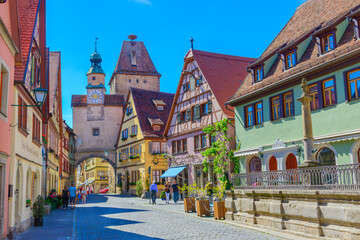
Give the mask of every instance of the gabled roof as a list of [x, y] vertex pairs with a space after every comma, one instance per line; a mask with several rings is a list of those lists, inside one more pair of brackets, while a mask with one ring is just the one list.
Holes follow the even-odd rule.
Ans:
[[[134, 103], [134, 106], [136, 110], [138, 120], [144, 137], [162, 137], [169, 114], [171, 109], [171, 105], [174, 99], [174, 94], [154, 91], [147, 90], [134, 88], [129, 88], [132, 95]], [[152, 100], [161, 100], [166, 104], [163, 111], [158, 111]], [[159, 124], [162, 122], [163, 124], [160, 131], [154, 131], [149, 120], [155, 121], [155, 124]]]
[[49, 55], [49, 102], [49, 112], [52, 113], [54, 109], [54, 105], [55, 101], [56, 91], [58, 87], [58, 74], [60, 70], [60, 52], [50, 52]]
[[[119, 73], [122, 74], [147, 75], [161, 76], [156, 69], [151, 59], [143, 42], [141, 41], [123, 41], [122, 47], [114, 73], [115, 74]], [[136, 65], [132, 65], [131, 58], [131, 54], [135, 51]]]
[[226, 108], [225, 104], [231, 96], [235, 93], [237, 88], [241, 85], [247, 74], [247, 67], [251, 61], [255, 60], [254, 58], [250, 58], [214, 53], [197, 50], [192, 50], [193, 56], [201, 71], [215, 96], [223, 111], [228, 117], [232, 118], [234, 117], [234, 113]]
[[[125, 105], [124, 101], [124, 97], [123, 95], [111, 94], [109, 95], [105, 95], [104, 104], [106, 106], [121, 106]], [[72, 107], [86, 107], [87, 105], [87, 95], [72, 95], [72, 99], [71, 104]]]
[[[343, 21], [347, 21], [346, 16], [353, 10], [359, 8], [360, 0], [309, 0], [298, 7], [293, 16], [261, 56], [256, 62], [260, 63], [283, 48], [296, 47], [296, 43], [300, 41], [336, 27], [336, 25]], [[252, 75], [248, 74], [244, 82], [237, 91], [230, 99], [228, 103], [235, 105], [239, 100], [262, 93], [266, 90], [283, 84], [294, 76], [300, 76], [305, 71], [313, 70], [322, 65], [331, 62], [329, 60], [338, 59], [351, 52], [355, 51], [360, 48], [360, 41], [354, 41], [354, 35], [353, 26], [349, 24], [339, 42], [334, 50], [321, 56], [317, 55], [317, 47], [315, 42], [311, 41], [296, 66], [283, 72], [280, 56], [277, 56], [277, 58], [262, 81], [255, 84], [252, 83]]]
[[28, 57], [30, 52], [33, 36], [34, 28], [36, 20], [36, 16], [40, 5], [40, 0], [18, 0], [18, 10], [19, 22], [20, 42], [21, 60], [21, 64], [15, 64], [15, 81], [23, 81], [26, 67], [28, 62]]

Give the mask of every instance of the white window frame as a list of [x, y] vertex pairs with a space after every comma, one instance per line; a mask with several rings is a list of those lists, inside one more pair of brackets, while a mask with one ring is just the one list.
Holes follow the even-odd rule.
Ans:
[[5, 120], [3, 121], [7, 122], [8, 113], [9, 93], [9, 83], [10, 77], [9, 79], [10, 73], [10, 69], [5, 62], [1, 56], [0, 57], [0, 71], [3, 72], [4, 76], [3, 74], [2, 92], [1, 96], [2, 100], [1, 99], [0, 114], [0, 119]]

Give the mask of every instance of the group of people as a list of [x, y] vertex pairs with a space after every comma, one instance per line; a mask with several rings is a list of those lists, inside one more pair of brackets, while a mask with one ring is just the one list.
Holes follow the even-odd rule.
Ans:
[[79, 203], [81, 199], [82, 204], [86, 204], [86, 200], [87, 196], [91, 191], [90, 189], [86, 190], [85, 191], [85, 187], [80, 187], [77, 189], [74, 185], [74, 183], [72, 183], [68, 190], [66, 186], [65, 186], [62, 192], [62, 201], [63, 209], [67, 209], [69, 201], [70, 199], [71, 209], [75, 209], [75, 205]]
[[[172, 192], [173, 199], [175, 204], [178, 202], [179, 198], [179, 194], [180, 194], [179, 190], [179, 186], [176, 181], [177, 180], [174, 180], [172, 186], [168, 180], [166, 184], [164, 189], [166, 197], [166, 204], [169, 204], [170, 202], [170, 195]], [[152, 184], [150, 187], [151, 196], [153, 205], [156, 204], [156, 194], [158, 193], [158, 189], [157, 185], [155, 181], [154, 180]]]

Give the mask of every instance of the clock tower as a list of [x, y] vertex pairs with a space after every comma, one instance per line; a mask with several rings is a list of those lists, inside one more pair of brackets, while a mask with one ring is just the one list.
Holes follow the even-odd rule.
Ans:
[[87, 89], [87, 103], [90, 104], [102, 104], [104, 103], [105, 93], [105, 74], [101, 66], [102, 59], [100, 54], [98, 53], [97, 52], [97, 44], [95, 41], [95, 51], [90, 57], [91, 66], [88, 72], [87, 73], [87, 83], [88, 83], [86, 87]]

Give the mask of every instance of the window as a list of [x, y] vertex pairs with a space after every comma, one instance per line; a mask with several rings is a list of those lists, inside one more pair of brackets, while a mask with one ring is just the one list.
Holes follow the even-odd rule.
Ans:
[[126, 129], [122, 131], [122, 139], [124, 140], [128, 138], [128, 129]]
[[198, 135], [199, 136], [194, 136], [194, 143], [195, 149], [199, 149], [200, 147], [200, 136]]
[[263, 68], [261, 67], [257, 68], [254, 70], [254, 83], [255, 83], [259, 82], [263, 80]]
[[184, 122], [186, 118], [186, 111], [184, 111], [180, 113], [180, 122]]
[[292, 92], [288, 92], [284, 94], [283, 95], [283, 103], [284, 113], [284, 117], [286, 117], [294, 115], [293, 102], [293, 94]]
[[336, 102], [335, 97], [335, 93], [334, 80], [332, 77], [331, 79], [325, 80], [322, 83], [323, 96], [324, 102], [323, 100], [324, 107], [331, 106], [335, 104]]
[[203, 82], [202, 77], [203, 76], [201, 76], [197, 78], [196, 81], [196, 86], [198, 86], [202, 85]]
[[131, 83], [131, 79], [129, 79], [129, 83]]
[[262, 102], [259, 102], [255, 104], [255, 109], [256, 113], [255, 120], [256, 124], [260, 124], [263, 123], [263, 109], [262, 104], [263, 106]]
[[205, 115], [211, 113], [212, 111], [212, 103], [213, 102], [209, 101], [205, 103], [200, 106], [200, 111], [201, 115]]
[[6, 71], [0, 63], [0, 112], [6, 115], [8, 110], [8, 77], [9, 75], [7, 71]]
[[97, 78], [93, 77], [92, 76], [92, 80], [95, 80]]
[[296, 55], [295, 50], [285, 55], [285, 69], [289, 69], [295, 66], [296, 64]]
[[129, 157], [129, 150], [127, 147], [126, 149], [122, 149], [121, 151], [121, 155], [120, 159], [123, 160], [127, 160]]
[[137, 78], [136, 83], [139, 83], [139, 80]]
[[214, 135], [210, 134], [209, 137], [209, 146], [212, 146], [212, 143], [216, 142], [216, 135]]
[[99, 136], [100, 134], [99, 128], [93, 128], [93, 136]]
[[138, 126], [137, 125], [133, 125], [131, 128], [131, 135], [133, 136], [137, 135], [138, 131]]
[[20, 96], [18, 99], [18, 105], [20, 105], [18, 108], [18, 121], [19, 127], [26, 131], [27, 131], [27, 107], [22, 105], [26, 105], [26, 103]]
[[192, 121], [196, 121], [196, 120], [200, 119], [200, 105], [198, 104], [193, 107], [192, 108]]
[[182, 140], [183, 152], [187, 152], [187, 139], [184, 139]]
[[177, 143], [177, 152], [180, 153], [182, 152], [182, 141], [181, 140], [177, 140], [176, 145]]
[[131, 108], [130, 106], [126, 108], [126, 114], [127, 116], [131, 114], [133, 111], [132, 106]]
[[172, 153], [177, 153], [176, 145], [176, 141], [172, 141]]
[[315, 110], [320, 108], [319, 99], [318, 88], [318, 84], [316, 83], [317, 84], [313, 84], [309, 86], [309, 95], [314, 98], [313, 99], [310, 103], [311, 109], [311, 110]]
[[153, 130], [156, 131], [160, 131], [161, 129], [160, 125], [153, 125]]
[[165, 110], [164, 109], [164, 106], [158, 106], [158, 110], [161, 111]]
[[32, 127], [33, 135], [33, 139], [39, 142], [40, 142], [40, 122], [37, 117], [36, 117], [34, 113], [33, 116], [33, 129]]
[[161, 153], [167, 153], [167, 143], [166, 142], [162, 142], [161, 145]]
[[246, 127], [252, 126], [254, 125], [253, 118], [253, 106], [251, 105], [246, 107], [245, 106], [245, 111], [246, 123]]
[[152, 142], [152, 144], [153, 152], [151, 153], [155, 154], [159, 154], [160, 152], [160, 142]]
[[146, 84], [148, 82], [145, 80], [143, 80], [143, 83]]
[[280, 114], [280, 97], [278, 96], [271, 98], [271, 106], [272, 116], [272, 120], [275, 120], [280, 118], [281, 117]]
[[187, 92], [189, 90], [188, 87], [188, 83], [184, 83], [186, 84], [183, 84], [182, 88], [183, 86], [183, 92]]
[[206, 134], [202, 134], [201, 137], [201, 148], [203, 148], [207, 147]]
[[154, 170], [153, 173], [153, 181], [155, 181], [157, 183], [161, 182], [160, 181], [160, 171], [158, 170]]
[[332, 33], [329, 34], [323, 37], [321, 37], [321, 53], [325, 53], [330, 51], [334, 49], [335, 47], [335, 41], [334, 34]]
[[346, 72], [346, 77], [348, 92], [348, 100], [352, 100], [359, 99], [360, 97], [360, 69], [356, 69], [358, 70], [351, 71], [347, 73]]

